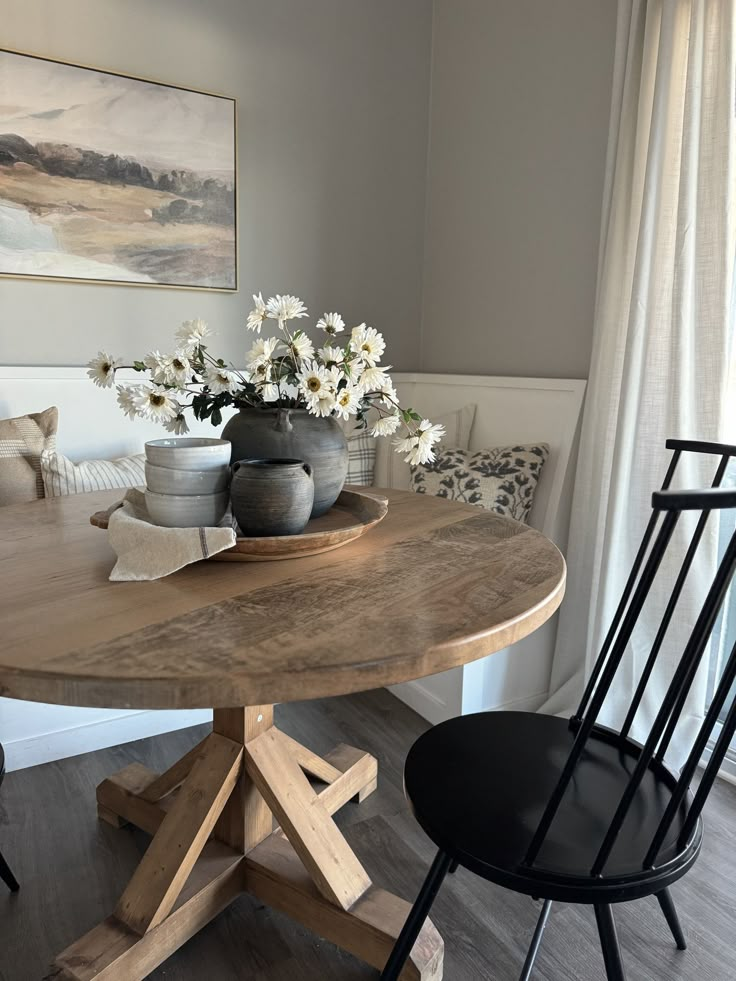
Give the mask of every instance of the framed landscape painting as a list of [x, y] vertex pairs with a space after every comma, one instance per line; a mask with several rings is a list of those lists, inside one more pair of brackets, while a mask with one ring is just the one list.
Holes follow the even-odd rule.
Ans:
[[231, 98], [0, 49], [0, 275], [232, 291], [237, 289], [235, 101]]

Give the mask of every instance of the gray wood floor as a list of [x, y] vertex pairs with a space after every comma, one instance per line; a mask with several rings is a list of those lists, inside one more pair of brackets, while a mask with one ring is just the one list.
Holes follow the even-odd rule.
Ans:
[[[94, 795], [97, 782], [136, 759], [160, 771], [203, 737], [201, 727], [8, 774], [0, 794], [0, 844], [23, 886], [15, 897], [0, 891], [0, 980], [5, 981], [40, 981], [56, 953], [109, 913], [146, 846], [146, 836], [128, 829], [118, 831], [96, 821]], [[348, 804], [337, 819], [374, 880], [408, 898], [414, 898], [433, 850], [406, 810], [401, 787], [402, 760], [412, 742], [427, 724], [384, 690], [347, 697], [278, 707], [277, 723], [292, 735], [323, 753], [340, 741], [369, 750], [380, 759], [380, 789], [360, 806]], [[673, 891], [691, 948], [677, 953], [654, 900], [617, 908], [618, 927], [630, 981], [732, 981], [736, 974], [736, 788], [719, 782], [706, 811], [706, 840], [699, 864]], [[244, 896], [150, 976], [153, 981], [376, 981], [376, 972], [251, 899]], [[447, 882], [432, 914], [446, 941], [446, 981], [511, 981], [518, 977], [538, 912], [533, 901], [502, 890], [461, 870]], [[561, 905], [553, 908], [534, 981], [588, 981], [605, 977], [591, 910]]]

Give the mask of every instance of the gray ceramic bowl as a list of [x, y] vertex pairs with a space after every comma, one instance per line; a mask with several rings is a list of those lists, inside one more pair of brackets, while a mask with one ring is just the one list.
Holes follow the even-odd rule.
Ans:
[[223, 466], [215, 469], [205, 470], [181, 470], [158, 466], [146, 461], [145, 468], [147, 488], [154, 493], [169, 495], [182, 495], [186, 496], [218, 493], [227, 490], [230, 481], [231, 473], [229, 466]]
[[146, 460], [157, 466], [180, 470], [193, 470], [198, 471], [216, 469], [230, 463], [231, 451], [231, 441], [217, 438], [191, 437], [174, 438], [153, 440], [145, 444]]
[[145, 496], [149, 516], [155, 524], [166, 527], [178, 528], [193, 527], [214, 527], [218, 525], [226, 513], [229, 501], [229, 493], [225, 491], [217, 494], [197, 495], [180, 495], [158, 494], [146, 489]]

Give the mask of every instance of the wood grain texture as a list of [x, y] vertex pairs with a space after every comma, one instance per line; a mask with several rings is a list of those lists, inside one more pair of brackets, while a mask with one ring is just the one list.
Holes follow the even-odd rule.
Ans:
[[558, 549], [536, 530], [473, 507], [410, 492], [381, 491], [389, 500], [389, 514], [370, 534], [332, 553], [276, 563], [200, 563], [154, 583], [110, 583], [107, 577], [115, 559], [104, 536], [89, 526], [89, 514], [110, 504], [119, 492], [111, 491], [39, 501], [0, 509], [0, 619], [4, 627], [0, 659], [0, 695], [63, 704], [136, 708], [175, 708], [262, 704], [350, 692], [402, 682], [454, 667], [507, 646], [538, 628], [557, 608], [564, 592], [565, 566]]
[[287, 745], [292, 756], [298, 763], [305, 773], [327, 783], [332, 783], [340, 776], [343, 771], [287, 735], [282, 733], [280, 737], [282, 744]]
[[140, 935], [160, 926], [171, 911], [240, 775], [243, 751], [240, 745], [214, 732], [203, 742], [201, 752], [177, 798], [119, 901], [115, 912], [116, 918]]
[[[256, 848], [245, 860], [245, 889], [264, 903], [287, 914], [319, 935], [338, 944], [375, 968], [382, 969], [410, 909], [410, 903], [372, 885], [357, 901], [348, 913], [325, 900], [307, 874], [291, 844], [283, 838], [272, 836]], [[401, 975], [401, 981], [442, 981], [444, 943], [432, 922], [427, 920], [414, 946], [410, 960]]]
[[289, 741], [281, 740], [279, 731], [272, 728], [245, 746], [245, 769], [259, 789], [320, 892], [331, 903], [347, 911], [364, 894], [371, 884], [367, 874], [333, 821], [329, 811], [310, 785], [297, 760], [291, 755]]
[[[244, 769], [217, 822], [214, 833], [216, 837], [242, 852], [247, 852], [271, 833], [274, 825], [273, 816], [262, 795]], [[270, 729], [273, 725], [273, 705], [264, 705], [245, 708], [215, 709], [213, 721], [213, 731], [244, 745]]]
[[160, 776], [139, 763], [135, 762], [102, 781], [96, 789], [98, 817], [117, 828], [129, 822], [152, 834], [157, 830], [174, 799], [175, 794], [154, 802], [146, 800], [144, 795], [146, 788]]
[[172, 793], [180, 787], [201, 755], [203, 748], [203, 743], [196, 746], [186, 754], [164, 773], [157, 777], [146, 786], [140, 795], [147, 802], [157, 802]]
[[243, 889], [242, 857], [219, 842], [208, 842], [185, 884], [171, 913], [158, 927], [141, 937], [114, 916], [110, 916], [68, 948], [56, 959], [55, 968], [48, 977], [52, 981], [139, 981], [154, 969], [233, 901]]
[[[158, 802], [149, 802], [142, 796], [144, 789], [160, 776], [139, 763], [133, 763], [101, 782], [97, 788], [98, 811], [100, 818], [117, 828], [131, 823], [152, 836], [156, 833], [175, 800], [176, 792]], [[378, 788], [377, 762], [374, 756], [355, 748], [341, 744], [325, 755], [325, 759], [345, 768], [340, 777], [319, 790], [318, 797], [329, 814], [333, 815], [351, 800], [362, 801]], [[280, 830], [274, 824], [269, 810], [268, 830], [258, 839], [262, 840], [273, 830]], [[214, 833], [214, 837], [226, 840], [218, 821]]]

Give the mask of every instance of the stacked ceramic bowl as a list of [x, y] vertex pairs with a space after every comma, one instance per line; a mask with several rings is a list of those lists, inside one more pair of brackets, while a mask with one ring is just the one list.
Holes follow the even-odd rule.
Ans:
[[222, 439], [191, 437], [151, 440], [145, 444], [146, 501], [149, 515], [154, 523], [167, 527], [210, 527], [218, 525], [226, 513], [229, 496], [231, 442]]

